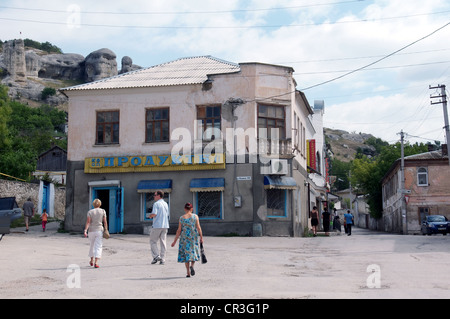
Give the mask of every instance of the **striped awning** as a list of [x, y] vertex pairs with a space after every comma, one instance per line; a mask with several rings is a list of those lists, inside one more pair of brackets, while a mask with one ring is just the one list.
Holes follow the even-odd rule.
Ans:
[[205, 192], [220, 191], [224, 191], [225, 187], [225, 179], [223, 178], [201, 178], [199, 179], [192, 179], [190, 183], [190, 191], [193, 192]]
[[165, 192], [171, 192], [172, 190], [172, 180], [143, 180], [138, 183], [137, 192], [140, 193], [146, 193], [153, 192], [159, 190], [161, 190]]
[[298, 188], [295, 180], [293, 177], [281, 176], [264, 176], [264, 188], [267, 189], [286, 189], [290, 190]]

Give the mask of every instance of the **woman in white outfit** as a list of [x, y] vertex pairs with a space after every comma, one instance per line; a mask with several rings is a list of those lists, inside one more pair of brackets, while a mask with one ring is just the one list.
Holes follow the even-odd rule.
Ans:
[[108, 228], [105, 210], [100, 208], [102, 202], [98, 199], [95, 199], [93, 202], [94, 209], [89, 210], [87, 214], [87, 219], [84, 231], [84, 236], [87, 237], [87, 231], [89, 230], [90, 249], [89, 252], [90, 261], [90, 265], [96, 267], [94, 268], [99, 268], [98, 262], [101, 257], [102, 253], [102, 245], [104, 226], [107, 230]]

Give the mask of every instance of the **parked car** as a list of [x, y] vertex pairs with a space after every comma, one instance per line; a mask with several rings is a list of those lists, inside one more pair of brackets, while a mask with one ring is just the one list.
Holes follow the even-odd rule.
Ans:
[[4, 234], [10, 234], [10, 227], [11, 221], [18, 219], [22, 216], [22, 209], [18, 205], [14, 197], [5, 197], [0, 199], [0, 241]]
[[428, 215], [423, 221], [421, 227], [421, 231], [422, 235], [428, 235], [441, 233], [445, 236], [449, 231], [450, 233], [450, 224], [448, 220], [445, 216], [439, 215]]

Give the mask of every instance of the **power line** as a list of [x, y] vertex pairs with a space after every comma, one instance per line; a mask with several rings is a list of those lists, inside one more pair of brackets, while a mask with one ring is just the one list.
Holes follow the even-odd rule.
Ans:
[[[214, 26], [210, 25], [206, 26], [162, 26], [126, 25], [99, 24], [83, 23], [79, 23], [78, 26], [91, 27], [125, 28], [140, 29], [259, 29], [284, 28], [300, 27], [345, 24], [354, 23], [371, 22], [378, 21], [399, 19], [447, 13], [449, 13], [450, 11], [443, 11], [441, 12], [429, 13], [401, 16], [372, 19], [364, 19], [348, 21], [323, 22], [317, 23], [292, 24], [272, 25], [251, 25], [229, 26]], [[29, 19], [21, 19], [0, 17], [0, 20], [20, 22], [26, 22], [43, 24], [62, 25], [67, 25], [67, 22], [46, 21]]]
[[[371, 68], [365, 68], [364, 71], [377, 70], [389, 69], [400, 68], [410, 67], [423, 66], [437, 64], [441, 64], [450, 63], [450, 59], [449, 61], [444, 61], [434, 62], [415, 64], [404, 65], [392, 66], [381, 67]], [[310, 72], [305, 72], [295, 73], [293, 74], [302, 75], [309, 75], [320, 74], [339, 73], [348, 72], [352, 70], [337, 70], [335, 71], [330, 71]]]
[[[354, 0], [352, 1], [348, 1], [332, 2], [298, 6], [280, 7], [271, 8], [249, 9], [221, 10], [213, 11], [167, 11], [127, 12], [98, 11], [80, 11], [81, 14], [96, 14], [119, 15], [177, 15], [200, 14], [216, 14], [233, 13], [252, 12], [271, 11], [288, 10], [304, 8], [323, 6], [336, 5], [346, 4], [365, 1], [366, 0]], [[44, 9], [36, 8], [11, 7], [9, 6], [0, 6], [0, 9], [7, 9], [27, 11], [47, 12], [56, 13], [67, 13], [67, 10]]]
[[[381, 58], [369, 64], [346, 73], [342, 75], [326, 81], [304, 88], [300, 89], [300, 91], [304, 91], [313, 88], [327, 84], [362, 70], [368, 67], [376, 64], [390, 57], [423, 40], [433, 35], [439, 31], [450, 25], [450, 22], [449, 22], [423, 37], [419, 39], [414, 41], [407, 45]], [[272, 96], [266, 98], [250, 100], [246, 102], [259, 101], [263, 101], [291, 94], [296, 92], [298, 90], [294, 90], [289, 92]]]
[[450, 22], [449, 22], [425, 36], [399, 49], [373, 62], [361, 67], [334, 78], [314, 85], [301, 89], [303, 91], [319, 86], [332, 82], [352, 74], [367, 68], [384, 60], [392, 56], [421, 41], [433, 35], [439, 31], [450, 25]]
[[[375, 55], [374, 56], [370, 56], [348, 57], [338, 58], [324, 59], [312, 60], [296, 61], [292, 61], [274, 62], [274, 64], [292, 64], [307, 63], [328, 62], [351, 60], [366, 59], [383, 57], [385, 55]], [[443, 51], [447, 51], [450, 50], [450, 49], [446, 48], [448, 49], [439, 49], [420, 51], [411, 52], [398, 54], [399, 55], [408, 55], [426, 53]]]

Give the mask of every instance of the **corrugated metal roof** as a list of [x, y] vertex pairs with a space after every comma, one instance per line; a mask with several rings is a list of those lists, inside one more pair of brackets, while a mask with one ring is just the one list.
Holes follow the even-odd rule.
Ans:
[[437, 150], [439, 151], [434, 151], [417, 154], [403, 157], [406, 160], [433, 160], [437, 159], [437, 160], [441, 159], [445, 159], [449, 157], [448, 156], [442, 154], [442, 150]]
[[237, 64], [218, 59], [210, 56], [199, 56], [193, 57], [182, 58], [169, 62], [108, 78], [93, 82], [61, 89], [61, 91], [94, 90], [128, 88], [151, 87], [197, 84], [201, 84], [207, 80], [209, 75], [234, 73], [240, 71], [240, 66]]

